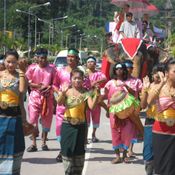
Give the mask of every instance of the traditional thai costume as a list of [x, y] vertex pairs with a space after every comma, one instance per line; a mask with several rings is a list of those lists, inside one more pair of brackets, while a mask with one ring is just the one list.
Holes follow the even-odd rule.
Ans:
[[[28, 110], [29, 114], [29, 119], [30, 123], [36, 126], [38, 126], [38, 119], [41, 114], [41, 122], [43, 130], [43, 131], [47, 132], [50, 131], [51, 124], [53, 115], [53, 92], [51, 87], [50, 90], [49, 90], [45, 92], [43, 90], [43, 92], [35, 88], [31, 88], [31, 92], [29, 96]], [[46, 86], [52, 86], [55, 73], [55, 68], [52, 66], [48, 64], [47, 66], [42, 68], [37, 64], [27, 69], [26, 76], [29, 82], [30, 83], [41, 84], [41, 83], [45, 85]]]
[[[56, 88], [60, 90], [61, 91], [63, 90], [64, 86], [70, 87], [69, 86], [71, 85], [70, 72], [67, 71], [66, 67], [63, 68], [59, 69], [58, 69], [54, 78], [54, 83], [53, 81], [54, 88]], [[61, 135], [60, 133], [63, 119], [65, 111], [65, 106], [63, 105], [57, 105], [56, 110], [56, 132], [57, 140], [59, 143], [61, 139]], [[83, 87], [87, 88], [90, 84], [89, 80], [90, 79], [86, 78], [83, 83]]]
[[65, 174], [68, 175], [76, 174], [77, 175], [81, 175], [83, 170], [85, 154], [85, 148], [84, 148], [86, 136], [86, 118], [85, 113], [87, 102], [87, 100], [90, 94], [86, 92], [81, 95], [81, 96], [77, 97], [73, 96], [69, 97], [67, 97], [65, 105], [66, 108], [62, 125], [61, 132], [61, 147], [63, 162], [65, 170]]
[[110, 122], [111, 126], [112, 138], [113, 149], [115, 150], [121, 148], [127, 150], [135, 135], [135, 131], [134, 127], [139, 127], [139, 130], [142, 130], [142, 127], [136, 116], [139, 115], [140, 108], [139, 107], [139, 102], [133, 97], [135, 96], [130, 95], [126, 89], [123, 86], [119, 85], [123, 83], [123, 82], [119, 80], [110, 80], [105, 86], [105, 87], [108, 91], [108, 100], [110, 116]]
[[156, 174], [167, 175], [174, 175], [175, 173], [175, 168], [174, 164], [175, 160], [175, 102], [174, 97], [161, 97], [156, 101], [157, 109], [158, 111], [156, 116], [155, 117], [155, 121], [153, 127], [153, 142], [154, 162], [155, 172]]
[[21, 162], [25, 147], [24, 136], [23, 132], [22, 123], [21, 113], [19, 105], [19, 78], [16, 78], [10, 81], [7, 79], [1, 79], [0, 82], [0, 175], [18, 175], [20, 174]]

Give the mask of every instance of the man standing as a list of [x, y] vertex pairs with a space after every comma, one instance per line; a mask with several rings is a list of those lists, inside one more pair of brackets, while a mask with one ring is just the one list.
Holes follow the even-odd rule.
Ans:
[[126, 21], [125, 21], [122, 23], [120, 28], [119, 31], [123, 38], [140, 38], [140, 33], [139, 29], [137, 25], [133, 20], [133, 14], [129, 12], [126, 14]]
[[[36, 53], [38, 62], [39, 63], [29, 67], [26, 73], [26, 76], [29, 82], [30, 88], [31, 88], [31, 92], [29, 96], [28, 110], [29, 114], [29, 119], [30, 123], [34, 125], [37, 131], [39, 117], [41, 114], [42, 133], [42, 150], [46, 151], [49, 150], [47, 144], [46, 146], [47, 135], [50, 130], [53, 114], [53, 97], [52, 86], [55, 72], [55, 68], [54, 67], [49, 65], [47, 61], [47, 57], [48, 53], [47, 49], [41, 48], [36, 51]], [[32, 145], [26, 150], [29, 152], [33, 152], [37, 151], [36, 138], [36, 132], [32, 134]]]

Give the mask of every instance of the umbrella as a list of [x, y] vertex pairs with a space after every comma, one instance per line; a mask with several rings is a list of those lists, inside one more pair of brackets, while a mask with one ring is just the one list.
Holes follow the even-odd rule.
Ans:
[[158, 14], [159, 12], [159, 10], [155, 5], [151, 4], [147, 4], [146, 7], [142, 8], [144, 7], [131, 7], [129, 11], [133, 13], [135, 18], [136, 16], [137, 18], [141, 17], [145, 14], [148, 14], [149, 16], [153, 16]]
[[130, 7], [145, 7], [148, 3], [148, 1], [146, 0], [112, 0], [111, 3], [119, 7], [122, 7], [126, 4], [130, 5]]

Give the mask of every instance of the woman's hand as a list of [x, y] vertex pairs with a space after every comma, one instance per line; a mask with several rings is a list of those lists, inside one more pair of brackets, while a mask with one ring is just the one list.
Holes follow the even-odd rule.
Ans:
[[26, 60], [24, 59], [20, 59], [18, 62], [18, 64], [20, 71], [25, 73], [26, 71], [27, 65], [28, 65]]
[[158, 74], [160, 78], [160, 84], [163, 86], [167, 81], [167, 76], [163, 74], [165, 73], [161, 72], [158, 72]]
[[149, 80], [149, 77], [147, 76], [143, 78], [143, 89], [148, 90], [149, 89], [151, 84]]

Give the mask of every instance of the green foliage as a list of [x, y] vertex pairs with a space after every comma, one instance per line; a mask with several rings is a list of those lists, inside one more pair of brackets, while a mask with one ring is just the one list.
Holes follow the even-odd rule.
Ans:
[[[100, 51], [104, 44], [101, 42], [105, 40], [104, 36], [105, 34], [104, 26], [107, 21], [112, 21], [114, 11], [118, 10], [116, 6], [110, 4], [110, 0], [50, 0], [52, 6], [33, 8], [31, 8], [31, 12], [40, 18], [45, 20], [50, 23], [53, 23], [52, 19], [67, 15], [69, 16], [68, 19], [55, 21], [54, 24], [54, 30], [53, 35], [49, 34], [49, 25], [46, 23], [37, 20], [37, 32], [39, 32], [37, 35], [37, 44], [40, 46], [44, 46], [54, 53], [58, 52], [57, 51], [66, 47], [80, 47], [80, 40], [83, 48], [87, 48]], [[5, 45], [8, 47], [18, 47], [25, 50], [27, 49], [28, 27], [28, 15], [23, 13], [17, 13], [15, 9], [19, 9], [28, 12], [30, 7], [32, 7], [48, 2], [48, 0], [7, 0], [7, 30], [13, 32], [13, 38], [4, 37], [0, 36], [0, 45], [1, 47]], [[156, 16], [152, 18], [153, 23], [160, 27], [166, 28], [165, 22], [159, 17], [164, 16], [164, 12], [161, 11], [160, 15]], [[32, 44], [33, 49], [34, 47], [34, 38], [35, 22], [34, 17], [31, 16], [31, 24]], [[3, 31], [3, 1], [0, 1], [0, 30]], [[157, 5], [160, 9], [164, 8], [165, 0], [150, 0], [150, 2]], [[74, 23], [77, 27], [64, 29], [64, 27], [73, 25]], [[81, 41], [80, 33], [85, 35]], [[175, 1], [172, 0], [173, 4], [175, 8]], [[50, 45], [49, 45], [49, 35], [50, 37]], [[173, 30], [175, 31], [175, 26]], [[60, 46], [63, 45], [63, 48]]]

